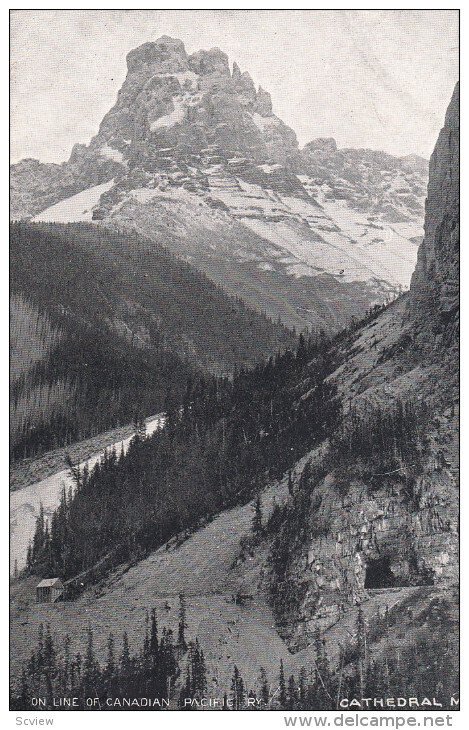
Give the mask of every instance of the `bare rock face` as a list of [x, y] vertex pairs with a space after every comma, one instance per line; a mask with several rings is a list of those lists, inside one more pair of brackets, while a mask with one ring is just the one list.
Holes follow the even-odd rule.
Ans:
[[337, 152], [337, 144], [335, 138], [318, 138], [305, 145], [304, 150], [305, 153], [314, 155], [316, 152], [325, 153], [333, 153]]
[[433, 322], [435, 336], [442, 335], [445, 342], [454, 341], [457, 336], [459, 316], [459, 84], [457, 84], [447, 111], [445, 121], [430, 161], [430, 172], [425, 219], [425, 237], [419, 249], [417, 265], [411, 283], [411, 294], [409, 308], [410, 315], [415, 318], [428, 317], [429, 312], [436, 318]]
[[75, 145], [69, 160], [58, 166], [25, 160], [11, 168], [12, 217], [56, 221], [57, 203], [64, 203], [59, 220], [83, 220], [82, 191], [90, 189], [90, 221], [135, 227], [203, 270], [216, 283], [292, 327], [336, 330], [377, 303], [393, 297], [409, 285], [422, 232], [426, 168], [416, 160], [401, 159], [370, 150], [340, 150], [333, 138], [318, 139], [300, 150], [295, 132], [274, 114], [270, 93], [255, 85], [250, 75], [235, 63], [231, 71], [227, 55], [217, 47], [188, 55], [182, 41], [165, 36], [132, 50], [127, 57], [127, 74], [114, 105], [103, 118], [98, 133], [88, 145]]
[[263, 90], [257, 92], [250, 76], [235, 64], [231, 73], [227, 55], [219, 49], [201, 50], [188, 57], [181, 41], [164, 36], [153, 43], [146, 43], [128, 54], [127, 61], [128, 73], [115, 105], [104, 118], [97, 136], [91, 143], [91, 148], [97, 149], [105, 142], [121, 151], [131, 165], [139, 164], [143, 154], [148, 160], [161, 158], [161, 150], [170, 151], [174, 162], [195, 160], [210, 146], [214, 154], [230, 157], [248, 156], [262, 162], [271, 157], [284, 160], [297, 146], [296, 134], [272, 114], [270, 98]]
[[[340, 621], [351, 607], [377, 605], [382, 609], [416, 595], [424, 587], [449, 593], [458, 583], [458, 532], [459, 512], [458, 421], [457, 358], [459, 303], [458, 294], [459, 258], [459, 91], [456, 87], [431, 160], [425, 220], [425, 237], [421, 245], [409, 295], [397, 304], [401, 312], [386, 320], [391, 308], [349, 345], [344, 357], [353, 361], [355, 351], [370, 352], [361, 364], [355, 359], [354, 379], [363, 378], [358, 402], [364, 412], [377, 398], [384, 413], [389, 404], [385, 391], [394, 392], [394, 396], [427, 403], [431, 415], [424, 427], [424, 438], [418, 455], [395, 471], [377, 470], [372, 460], [366, 469], [358, 456], [351, 456], [344, 469], [334, 462], [329, 465], [326, 476], [311, 484], [306, 536], [290, 563], [285, 581], [297, 599], [276, 615], [280, 629], [293, 650], [298, 650], [311, 643], [315, 627], [328, 630]], [[388, 349], [382, 397], [373, 384], [381, 359], [373, 360], [371, 356], [375, 334], [390, 327], [400, 347]], [[331, 146], [320, 143], [311, 148], [331, 157], [338, 154]], [[380, 155], [368, 151], [353, 151], [356, 158], [365, 155], [375, 165]], [[340, 386], [344, 373], [342, 365], [332, 377]], [[415, 167], [420, 164], [418, 159], [405, 162]], [[416, 460], [420, 465], [411, 476]], [[406, 393], [406, 383], [413, 386]]]
[[301, 648], [309, 643], [317, 626], [324, 631], [340, 620], [349, 607], [365, 603], [378, 591], [382, 591], [383, 606], [392, 594], [407, 595], [419, 586], [451, 587], [458, 584], [458, 504], [455, 498], [455, 484], [449, 473], [429, 462], [417, 485], [417, 502], [410, 504], [391, 480], [384, 481], [381, 488], [372, 493], [367, 485], [359, 480], [352, 481], [346, 494], [341, 494], [332, 474], [316, 489], [310, 516], [311, 536], [297, 560], [290, 577], [305, 590], [298, 614], [284, 628], [284, 635], [293, 648]]
[[307, 144], [301, 151], [301, 165], [303, 172], [313, 180], [317, 189], [321, 190], [328, 200], [344, 200], [354, 208], [371, 214], [392, 223], [403, 223], [424, 213], [423, 205], [427, 170], [427, 162], [417, 156], [398, 158], [383, 152], [367, 149], [338, 149], [336, 141], [332, 138], [319, 138]]
[[168, 36], [163, 36], [156, 41], [146, 43], [131, 51], [127, 56], [127, 67], [130, 75], [136, 74], [149, 76], [158, 73], [174, 73], [181, 72], [188, 69], [188, 59], [183, 42]]

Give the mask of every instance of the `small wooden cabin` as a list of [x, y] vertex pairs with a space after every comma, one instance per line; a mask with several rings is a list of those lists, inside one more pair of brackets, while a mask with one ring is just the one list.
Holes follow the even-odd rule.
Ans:
[[41, 581], [36, 588], [36, 602], [55, 602], [63, 596], [64, 592], [64, 586], [60, 578], [49, 578]]

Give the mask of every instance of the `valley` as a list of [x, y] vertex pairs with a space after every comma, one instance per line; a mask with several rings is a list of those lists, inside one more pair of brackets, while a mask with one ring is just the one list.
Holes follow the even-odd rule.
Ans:
[[24, 159], [12, 167], [11, 284], [13, 314], [11, 552], [11, 679], [13, 707], [27, 707], [31, 696], [64, 693], [168, 696], [171, 709], [182, 708], [187, 697], [229, 697], [243, 710], [246, 698], [262, 699], [264, 709], [338, 709], [356, 697], [434, 697], [446, 710], [459, 689], [459, 85], [455, 87], [430, 163], [414, 154], [400, 157], [369, 149], [339, 148], [334, 138], [319, 137], [300, 148], [296, 135], [274, 112], [270, 96], [218, 48], [188, 54], [182, 41], [164, 36], [127, 54], [127, 74], [116, 99], [88, 145], [74, 145], [70, 159], [59, 165]]

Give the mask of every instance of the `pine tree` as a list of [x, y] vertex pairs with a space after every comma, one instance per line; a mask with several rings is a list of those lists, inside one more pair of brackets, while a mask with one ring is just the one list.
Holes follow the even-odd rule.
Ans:
[[31, 551], [31, 567], [37, 565], [42, 572], [43, 568], [41, 564], [44, 559], [44, 549], [45, 545], [46, 529], [43, 505], [41, 501], [40, 505], [39, 514], [36, 520], [36, 524]]
[[366, 625], [361, 604], [358, 608], [356, 624], [357, 663], [359, 683], [360, 698], [363, 698], [365, 690], [365, 684], [367, 669], [367, 648]]
[[115, 660], [115, 656], [114, 637], [112, 633], [109, 634], [107, 650], [108, 649], [107, 655], [107, 659], [105, 671], [105, 682], [107, 693], [110, 694], [112, 693], [115, 677], [116, 669]]
[[94, 649], [93, 634], [91, 626], [89, 624], [87, 632], [87, 645], [85, 657], [83, 665], [83, 687], [85, 696], [90, 694], [96, 691], [96, 688], [99, 671], [99, 666], [94, 653]]
[[298, 701], [299, 699], [299, 709], [307, 709], [306, 705], [307, 691], [307, 675], [305, 667], [301, 667], [299, 674]]
[[21, 675], [19, 697], [19, 709], [26, 710], [30, 708], [31, 701], [30, 696], [29, 688], [27, 679], [26, 670], [23, 668]]
[[232, 704], [233, 710], [239, 710], [243, 709], [245, 696], [244, 683], [242, 678], [236, 665], [235, 664], [231, 685], [231, 692]]
[[158, 631], [156, 615], [156, 610], [152, 609], [151, 615], [150, 634], [150, 645], [149, 643], [150, 654], [154, 663], [157, 661], [159, 649], [158, 635]]
[[261, 535], [263, 531], [262, 520], [262, 506], [261, 499], [260, 495], [258, 495], [255, 502], [254, 513], [252, 524], [252, 529], [253, 533], [257, 538]]
[[120, 691], [125, 694], [128, 684], [131, 673], [132, 666], [131, 661], [129, 645], [127, 632], [124, 632], [122, 642], [122, 651], [120, 659], [120, 675], [121, 679], [120, 684]]
[[193, 698], [192, 684], [191, 671], [191, 664], [189, 659], [186, 666], [186, 675], [184, 683], [182, 685], [179, 697], [178, 704], [181, 710], [192, 710], [193, 708], [191, 704], [186, 702], [186, 700], [192, 700]]
[[288, 695], [287, 708], [292, 711], [295, 707], [297, 696], [297, 690], [295, 680], [293, 675], [290, 675], [288, 682]]
[[260, 697], [262, 701], [264, 708], [267, 708], [270, 702], [270, 692], [268, 684], [267, 676], [266, 671], [263, 666], [260, 669]]
[[44, 639], [43, 660], [43, 665], [51, 670], [55, 667], [55, 650], [49, 624], [46, 624], [46, 631]]
[[316, 657], [315, 662], [317, 678], [315, 696], [316, 694], [317, 709], [326, 709], [331, 707], [332, 698], [329, 689], [329, 682], [330, 678], [329, 665], [325, 649], [325, 644], [319, 627], [317, 624], [314, 634], [314, 643]]
[[279, 696], [278, 694], [280, 704], [282, 709], [286, 709], [287, 701], [287, 691], [284, 670], [283, 660], [280, 661], [279, 682]]
[[186, 602], [184, 593], [180, 593], [179, 598], [179, 612], [178, 635], [178, 646], [183, 653], [187, 650], [187, 646], [185, 638], [185, 632], [187, 628], [186, 611]]
[[71, 669], [71, 663], [70, 654], [71, 640], [69, 634], [66, 634], [64, 641], [64, 652], [63, 667], [62, 686], [63, 694], [66, 695], [69, 693], [69, 688], [71, 684], [71, 679], [70, 675]]
[[191, 662], [192, 690], [192, 695], [202, 696], [205, 694], [207, 687], [206, 668], [204, 655], [199, 644], [198, 639], [196, 639], [195, 644], [192, 645], [190, 654]]
[[143, 417], [141, 413], [136, 413], [134, 417], [133, 424], [133, 428], [136, 440], [141, 440], [145, 438], [147, 429], [145, 418]]

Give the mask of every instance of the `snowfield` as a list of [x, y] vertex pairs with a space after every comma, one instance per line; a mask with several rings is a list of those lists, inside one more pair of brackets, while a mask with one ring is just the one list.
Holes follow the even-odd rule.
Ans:
[[[307, 194], [302, 196], [250, 182], [226, 169], [220, 162], [210, 163], [207, 157], [208, 164], [200, 170], [208, 179], [209, 199], [205, 190], [190, 190], [161, 175], [155, 178], [150, 186], [131, 189], [114, 207], [110, 214], [110, 218], [138, 219], [141, 214], [146, 218], [158, 216], [158, 225], [163, 225], [174, 234], [190, 241], [195, 231], [200, 229], [201, 238], [195, 251], [183, 251], [183, 256], [208, 256], [211, 260], [223, 255], [223, 236], [235, 223], [238, 227], [237, 241], [244, 237], [240, 225], [256, 235], [258, 243], [245, 251], [243, 245], [232, 247], [229, 252], [239, 263], [258, 262], [264, 272], [277, 270], [280, 265], [284, 275], [297, 279], [330, 274], [343, 284], [363, 283], [381, 296], [407, 289], [416, 263], [418, 244], [423, 231], [417, 222], [411, 220], [391, 222], [353, 207], [347, 200], [332, 199], [328, 184], [317, 185], [309, 176], [297, 175]], [[91, 188], [54, 205], [35, 217], [33, 221], [64, 222], [92, 221], [93, 208], [99, 203], [100, 196], [112, 187], [113, 181]], [[183, 120], [186, 109], [195, 96], [187, 92], [173, 100], [175, 110], [153, 122], [151, 128], [155, 131], [167, 129]], [[282, 166], [265, 164], [257, 167], [267, 176]], [[275, 117], [261, 118], [264, 122], [275, 123]], [[215, 210], [212, 201], [218, 201], [224, 205]], [[210, 242], [204, 239], [209, 231], [212, 235]], [[100, 153], [108, 154], [104, 146]], [[109, 148], [109, 154], [117, 152]]]
[[34, 222], [49, 222], [61, 223], [84, 222], [92, 222], [93, 209], [97, 206], [102, 195], [113, 187], [114, 179], [107, 182], [87, 189], [56, 204], [46, 209], [37, 215], [31, 220]]

